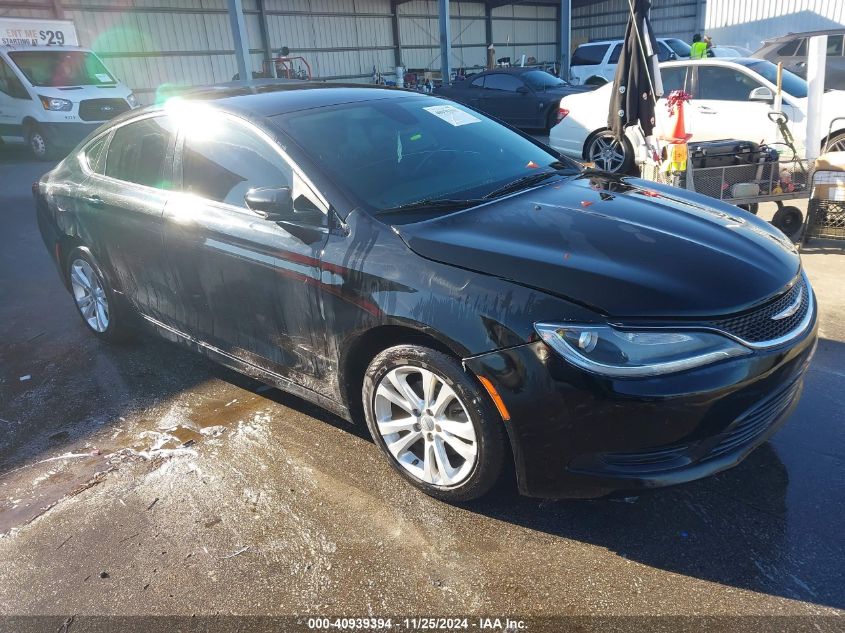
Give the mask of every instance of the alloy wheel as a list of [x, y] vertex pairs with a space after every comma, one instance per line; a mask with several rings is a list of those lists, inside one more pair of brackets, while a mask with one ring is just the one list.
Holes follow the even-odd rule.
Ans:
[[380, 381], [375, 391], [374, 402], [376, 425], [388, 451], [401, 467], [414, 477], [425, 483], [438, 486], [456, 486], [472, 475], [478, 459], [478, 440], [475, 428], [465, 406], [455, 392], [442, 377], [430, 370], [420, 367], [405, 365], [390, 370]]
[[622, 142], [608, 134], [599, 134], [591, 142], [588, 151], [588, 158], [592, 162], [601, 170], [609, 172], [616, 172], [620, 171], [626, 161], [626, 150]]
[[71, 286], [76, 304], [80, 312], [87, 323], [94, 331], [102, 333], [108, 329], [109, 323], [109, 308], [108, 301], [102, 281], [89, 262], [79, 257], [71, 265]]

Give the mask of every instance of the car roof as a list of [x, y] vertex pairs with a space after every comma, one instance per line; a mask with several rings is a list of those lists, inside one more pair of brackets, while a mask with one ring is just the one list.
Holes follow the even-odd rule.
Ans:
[[789, 33], [781, 36], [766, 39], [763, 43], [767, 44], [774, 43], [792, 39], [799, 37], [805, 37], [821, 35], [840, 35], [845, 34], [845, 28], [837, 28], [831, 29]]
[[503, 73], [510, 74], [521, 74], [527, 72], [539, 70], [545, 72], [543, 69], [535, 66], [528, 66], [524, 67], [506, 67], [489, 69], [471, 76], [476, 77], [485, 74]]
[[[596, 45], [613, 44], [620, 43], [624, 41], [623, 39], [608, 39], [606, 40], [596, 40], [587, 42], [580, 44], [577, 48], [584, 46]], [[664, 41], [672, 39], [676, 39], [680, 40], [682, 38], [672, 37], [656, 37], [655, 39], [659, 41]]]
[[163, 102], [123, 113], [110, 121], [104, 128], [110, 128], [144, 115], [165, 110], [169, 103], [180, 101], [184, 103], [206, 103], [219, 110], [239, 116], [265, 127], [270, 123], [267, 119], [277, 115], [326, 106], [389, 99], [429, 98], [440, 100], [436, 97], [408, 90], [378, 86], [369, 86], [361, 84], [337, 84], [297, 81], [283, 83], [276, 80], [274, 84], [256, 87], [253, 82], [245, 82], [244, 86], [236, 83], [203, 87], [166, 97]]

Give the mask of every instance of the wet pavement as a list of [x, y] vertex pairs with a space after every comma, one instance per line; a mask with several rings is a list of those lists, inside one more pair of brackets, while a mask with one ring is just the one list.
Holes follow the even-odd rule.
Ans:
[[490, 499], [464, 507], [447, 506], [416, 491], [395, 475], [369, 439], [363, 424], [352, 425], [296, 398], [264, 386], [147, 334], [124, 346], [105, 345], [86, 332], [58, 278], [36, 228], [29, 185], [49, 166], [28, 161], [21, 150], [0, 147], [0, 531], [0, 615], [48, 614], [503, 615], [804, 615], [829, 624], [823, 616], [845, 615], [845, 405], [845, 254], [820, 248], [804, 256], [822, 311], [820, 346], [807, 377], [803, 399], [786, 427], [738, 468], [700, 482], [630, 498], [594, 501], [544, 501], [519, 497], [507, 486]]

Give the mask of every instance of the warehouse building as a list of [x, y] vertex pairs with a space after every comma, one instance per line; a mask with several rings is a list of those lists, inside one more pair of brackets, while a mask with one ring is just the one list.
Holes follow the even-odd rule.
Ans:
[[[439, 0], [172, 0], [0, 0], [0, 16], [73, 19], [81, 45], [96, 50], [119, 77], [132, 87], [142, 101], [149, 103], [163, 86], [212, 84], [231, 80], [238, 71], [229, 3], [241, 5], [252, 71], [261, 71], [264, 61], [285, 47], [308, 62], [315, 79], [361, 82], [371, 82], [375, 71], [393, 80], [396, 67], [437, 71], [441, 68]], [[486, 63], [488, 44], [494, 44], [497, 58], [532, 59], [539, 63], [566, 64], [573, 47], [590, 40], [622, 37], [629, 10], [629, 0], [487, 0], [483, 2], [449, 1], [450, 68], [479, 68]], [[845, 4], [816, 0], [653, 0], [652, 21], [656, 34], [689, 39], [695, 31], [712, 30], [720, 42], [735, 41], [744, 45], [794, 29], [792, 17], [804, 29], [845, 23]]]

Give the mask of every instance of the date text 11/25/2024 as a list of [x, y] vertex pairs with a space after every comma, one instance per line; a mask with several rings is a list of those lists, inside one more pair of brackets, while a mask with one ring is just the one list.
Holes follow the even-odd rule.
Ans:
[[461, 618], [423, 617], [402, 618], [348, 617], [330, 618], [326, 617], [314, 617], [307, 620], [308, 629], [318, 631], [341, 630], [426, 630], [433, 631], [482, 630], [515, 632], [528, 630], [528, 624], [525, 620], [495, 617]]

